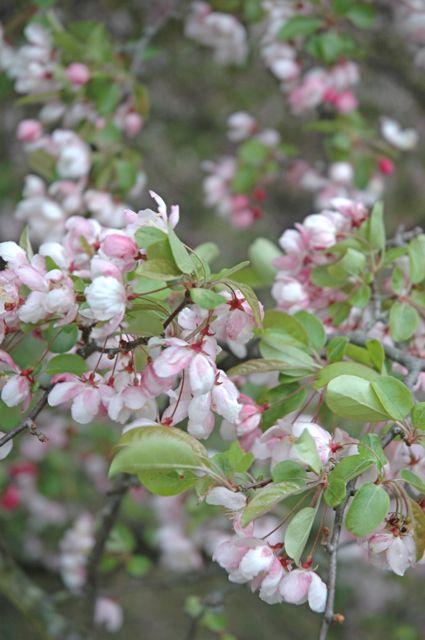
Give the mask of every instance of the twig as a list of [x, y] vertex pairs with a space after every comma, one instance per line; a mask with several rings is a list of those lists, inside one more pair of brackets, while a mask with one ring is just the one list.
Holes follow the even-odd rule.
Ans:
[[123, 499], [127, 491], [134, 483], [134, 479], [131, 475], [120, 474], [115, 481], [114, 486], [108, 493], [105, 503], [100, 513], [100, 523], [97, 532], [94, 545], [88, 558], [86, 572], [86, 581], [83, 593], [83, 629], [85, 633], [85, 638], [89, 640], [93, 626], [95, 605], [96, 601], [98, 585], [98, 570], [100, 562], [103, 556], [110, 533], [115, 524]]
[[158, 17], [157, 20], [147, 27], [142, 36], [137, 42], [134, 50], [133, 57], [129, 72], [130, 76], [137, 78], [140, 74], [142, 70], [144, 59], [144, 53], [151, 41], [169, 20], [177, 15], [173, 9], [169, 8], [164, 8]]
[[[335, 517], [333, 526], [331, 539], [327, 547], [330, 557], [329, 566], [328, 589], [326, 605], [322, 620], [319, 637], [319, 640], [326, 640], [331, 625], [335, 620], [336, 616], [334, 610], [335, 596], [336, 592], [337, 564], [338, 549], [340, 548], [339, 542], [343, 524], [345, 512], [355, 486], [356, 477], [347, 484], [347, 492], [346, 497], [343, 502], [335, 511]], [[390, 429], [381, 439], [381, 443], [384, 449], [397, 436], [402, 435], [403, 431], [401, 427], [395, 424]]]
[[40, 439], [42, 437], [37, 430], [34, 422], [47, 403], [47, 399], [50, 388], [45, 391], [24, 421], [19, 425], [0, 438], [0, 447], [1, 447], [25, 430], [29, 430], [31, 434], [36, 436]]
[[68, 620], [63, 617], [57, 609], [51, 598], [23, 572], [10, 555], [3, 541], [0, 538], [0, 591], [22, 615], [29, 624], [35, 637], [45, 640], [84, 640], [75, 630], [72, 630]]

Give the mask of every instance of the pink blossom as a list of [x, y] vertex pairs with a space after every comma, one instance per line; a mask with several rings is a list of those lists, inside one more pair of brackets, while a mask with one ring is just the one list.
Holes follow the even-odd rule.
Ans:
[[114, 318], [122, 319], [125, 313], [127, 296], [124, 285], [117, 279], [111, 276], [100, 276], [95, 278], [91, 284], [85, 290], [85, 296], [91, 310], [95, 319], [101, 321], [110, 320]]
[[84, 375], [81, 379], [74, 375], [70, 374], [59, 376], [59, 378], [48, 396], [48, 402], [50, 406], [57, 406], [66, 403], [71, 402], [71, 414], [74, 420], [81, 424], [86, 424], [90, 422], [103, 411], [105, 411], [109, 400], [114, 394], [113, 389], [104, 383], [103, 379], [97, 374]]
[[320, 613], [324, 611], [326, 603], [327, 593], [327, 589], [326, 585], [315, 572], [309, 570], [295, 569], [284, 576], [280, 584], [280, 592], [284, 600], [289, 603], [296, 604], [302, 604], [308, 601], [310, 608], [314, 611]]
[[42, 127], [41, 123], [37, 120], [31, 119], [27, 119], [20, 122], [18, 126], [17, 133], [17, 138], [19, 141], [29, 143], [34, 142], [40, 138], [42, 134]]
[[73, 85], [77, 86], [81, 86], [86, 84], [90, 79], [91, 74], [89, 68], [85, 64], [76, 62], [71, 64], [66, 68], [65, 73], [68, 79]]
[[94, 620], [95, 625], [103, 627], [110, 633], [115, 633], [122, 627], [123, 621], [123, 612], [121, 606], [110, 598], [102, 597], [96, 598]]
[[365, 540], [365, 545], [368, 551], [371, 561], [382, 568], [388, 568], [396, 574], [402, 576], [404, 575], [405, 571], [416, 563], [416, 545], [412, 534], [402, 535], [396, 535], [391, 531], [383, 531], [374, 533]]

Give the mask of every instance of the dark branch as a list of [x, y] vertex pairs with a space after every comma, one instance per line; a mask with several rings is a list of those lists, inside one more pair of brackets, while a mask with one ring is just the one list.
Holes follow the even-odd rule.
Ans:
[[0, 538], [0, 591], [22, 615], [30, 625], [35, 637], [45, 640], [84, 640], [76, 631], [71, 629], [68, 621], [57, 610], [50, 597], [31, 580], [17, 565], [6, 549], [4, 543]]
[[0, 438], [0, 447], [1, 447], [14, 438], [22, 432], [28, 430], [31, 434], [37, 436], [40, 440], [42, 437], [38, 431], [35, 424], [35, 420], [43, 409], [47, 403], [47, 399], [50, 389], [47, 389], [40, 398], [29, 414], [22, 423]]
[[[332, 531], [331, 539], [327, 547], [330, 557], [329, 566], [328, 589], [326, 605], [322, 620], [319, 637], [319, 640], [327, 640], [329, 629], [333, 622], [337, 620], [334, 609], [336, 589], [337, 569], [337, 560], [340, 538], [346, 509], [355, 487], [356, 478], [348, 482], [346, 497], [341, 505], [339, 505], [335, 511], [335, 516]], [[400, 426], [395, 424], [390, 429], [381, 439], [381, 443], [384, 448], [390, 444], [394, 438], [403, 434], [403, 430]]]
[[86, 573], [86, 581], [83, 593], [83, 628], [86, 634], [87, 640], [89, 639], [93, 627], [95, 606], [98, 587], [98, 573], [99, 565], [103, 556], [109, 536], [116, 522], [123, 499], [127, 491], [134, 484], [134, 477], [124, 474], [120, 474], [116, 479], [113, 488], [108, 492], [106, 501], [100, 513], [99, 520], [100, 520], [94, 544], [88, 559]]

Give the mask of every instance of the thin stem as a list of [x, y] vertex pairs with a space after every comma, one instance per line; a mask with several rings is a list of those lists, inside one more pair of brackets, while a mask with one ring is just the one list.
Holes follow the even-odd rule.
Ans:
[[90, 553], [87, 564], [86, 573], [86, 581], [83, 594], [83, 627], [86, 639], [90, 640], [94, 619], [94, 613], [98, 588], [98, 573], [99, 565], [102, 559], [109, 536], [116, 522], [122, 502], [127, 491], [134, 482], [134, 477], [124, 474], [120, 474], [115, 481], [114, 487], [108, 492], [106, 501], [100, 513], [100, 523], [97, 532], [94, 545]]
[[22, 432], [28, 430], [35, 436], [40, 436], [37, 430], [34, 422], [47, 403], [47, 400], [50, 388], [45, 391], [31, 411], [29, 415], [25, 418], [23, 422], [0, 438], [0, 447], [1, 447], [14, 438]]
[[[336, 590], [337, 568], [337, 560], [340, 538], [346, 509], [356, 483], [356, 477], [347, 484], [347, 490], [346, 497], [342, 504], [335, 510], [335, 516], [332, 531], [331, 539], [327, 547], [330, 556], [327, 599], [320, 630], [319, 640], [326, 640], [332, 623], [335, 621], [335, 614], [334, 607]], [[392, 440], [403, 432], [402, 428], [398, 425], [393, 425], [385, 436], [381, 440], [382, 447], [386, 447]]]

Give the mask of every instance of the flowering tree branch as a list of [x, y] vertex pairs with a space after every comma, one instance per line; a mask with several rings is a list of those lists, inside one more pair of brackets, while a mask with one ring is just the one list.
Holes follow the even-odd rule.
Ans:
[[42, 435], [38, 433], [35, 423], [35, 420], [47, 404], [47, 399], [50, 388], [45, 390], [40, 398], [33, 408], [29, 415], [25, 419], [23, 422], [0, 438], [0, 447], [1, 447], [24, 431], [28, 430], [32, 434], [42, 439]]
[[[330, 542], [326, 547], [330, 555], [329, 566], [328, 589], [326, 605], [322, 620], [319, 637], [319, 640], [327, 640], [329, 630], [333, 622], [344, 622], [344, 617], [340, 614], [336, 614], [334, 609], [336, 590], [337, 570], [337, 566], [339, 543], [343, 525], [345, 513], [349, 502], [355, 490], [356, 478], [347, 483], [347, 492], [346, 497], [339, 507], [335, 511], [335, 515]], [[393, 425], [385, 435], [381, 438], [381, 442], [383, 449], [387, 446], [398, 436], [402, 435], [403, 431], [399, 425]]]
[[115, 480], [113, 487], [107, 494], [106, 500], [99, 516], [100, 520], [94, 544], [87, 561], [86, 580], [83, 595], [83, 627], [86, 634], [86, 639], [90, 637], [94, 621], [94, 615], [98, 586], [98, 568], [104, 553], [109, 536], [116, 522], [122, 502], [129, 488], [134, 485], [135, 478], [126, 474], [120, 474]]
[[11, 602], [27, 621], [38, 638], [42, 640], [82, 640], [79, 634], [70, 627], [69, 621], [62, 616], [54, 605], [51, 598], [29, 578], [18, 566], [10, 555], [3, 541], [0, 538], [0, 592]]

